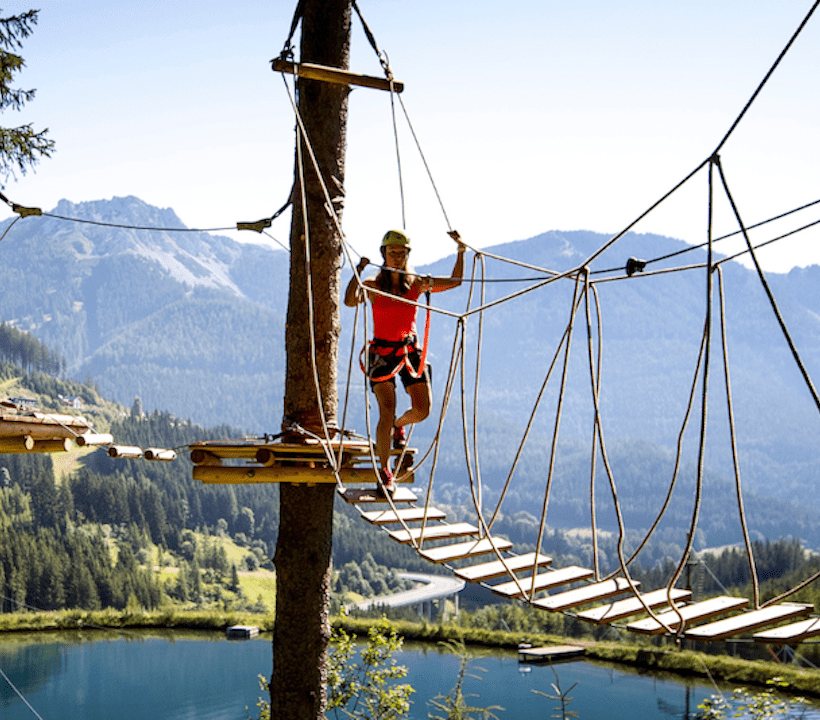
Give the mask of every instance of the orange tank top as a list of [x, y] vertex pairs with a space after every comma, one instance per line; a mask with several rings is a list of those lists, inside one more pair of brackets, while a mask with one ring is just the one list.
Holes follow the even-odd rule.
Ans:
[[[373, 332], [374, 338], [386, 340], [392, 342], [400, 342], [409, 337], [417, 334], [416, 325], [417, 306], [377, 294], [372, 294], [371, 299], [374, 327]], [[415, 302], [419, 299], [420, 291], [415, 284], [402, 298]], [[391, 353], [391, 349], [384, 349], [384, 353]]]

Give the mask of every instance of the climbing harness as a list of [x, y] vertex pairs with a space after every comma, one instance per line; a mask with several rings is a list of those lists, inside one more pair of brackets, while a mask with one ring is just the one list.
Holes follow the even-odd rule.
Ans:
[[[372, 339], [360, 352], [360, 368], [370, 378], [371, 382], [377, 383], [391, 380], [405, 368], [413, 378], [417, 379], [421, 378], [426, 368], [429, 343], [429, 336], [431, 320], [431, 295], [430, 282], [428, 281], [427, 288], [425, 292], [426, 302], [426, 316], [423, 345], [421, 349], [418, 348], [418, 339], [415, 334], [398, 341], [393, 341], [376, 338]], [[371, 374], [373, 367], [371, 358], [374, 354], [383, 357], [399, 357], [400, 359], [392, 370], [386, 375], [374, 377]], [[410, 356], [415, 350], [420, 352], [419, 365], [417, 369], [413, 368]], [[391, 352], [385, 355], [376, 351], [386, 348], [391, 349]]]

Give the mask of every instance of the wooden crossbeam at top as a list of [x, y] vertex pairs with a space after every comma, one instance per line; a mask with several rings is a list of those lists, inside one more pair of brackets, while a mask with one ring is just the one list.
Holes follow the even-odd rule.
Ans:
[[404, 90], [403, 82], [391, 81], [386, 78], [367, 76], [336, 68], [310, 63], [296, 63], [277, 58], [271, 62], [273, 71], [297, 75], [306, 78], [344, 85], [353, 85], [400, 93]]

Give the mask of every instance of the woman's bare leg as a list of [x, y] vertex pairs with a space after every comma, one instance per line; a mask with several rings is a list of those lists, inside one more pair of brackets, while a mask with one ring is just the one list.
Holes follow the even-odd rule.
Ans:
[[376, 384], [373, 389], [379, 406], [379, 419], [376, 431], [376, 453], [383, 468], [389, 468], [390, 449], [392, 437], [392, 430], [395, 418], [396, 400], [395, 385], [390, 382], [381, 382]]

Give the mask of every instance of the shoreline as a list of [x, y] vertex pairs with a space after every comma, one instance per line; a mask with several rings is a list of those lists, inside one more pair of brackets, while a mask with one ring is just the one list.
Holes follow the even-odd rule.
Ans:
[[[765, 687], [771, 679], [777, 677], [784, 683], [780, 689], [791, 694], [820, 697], [820, 670], [811, 669], [760, 660], [747, 660], [724, 654], [710, 654], [699, 650], [667, 648], [653, 644], [616, 643], [528, 633], [461, 628], [455, 625], [423, 622], [389, 621], [390, 626], [406, 641], [437, 643], [455, 640], [473, 647], [495, 648], [516, 651], [520, 642], [529, 642], [534, 645], [569, 644], [584, 646], [586, 659], [672, 673], [685, 677], [710, 678], [738, 685]], [[38, 613], [20, 613], [0, 614], [0, 634], [10, 636], [20, 633], [51, 633], [75, 630], [165, 629], [170, 630], [224, 631], [231, 625], [256, 625], [264, 633], [273, 632], [274, 614], [260, 614], [169, 609], [143, 612], [108, 610], [99, 611], [70, 610]], [[359, 637], [366, 637], [368, 629], [378, 620], [338, 616], [331, 618], [331, 625]]]

